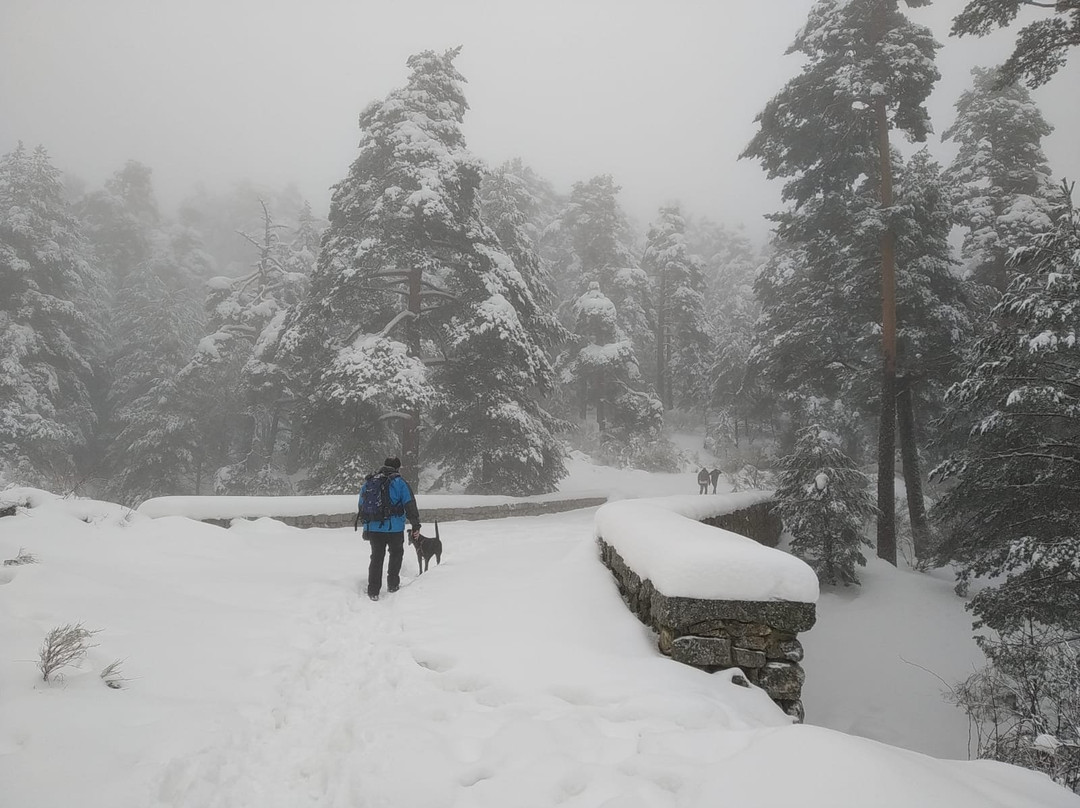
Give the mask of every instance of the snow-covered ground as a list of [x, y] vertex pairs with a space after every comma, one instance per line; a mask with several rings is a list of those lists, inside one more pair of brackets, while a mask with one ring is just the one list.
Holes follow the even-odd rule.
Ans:
[[[808, 725], [793, 727], [760, 691], [736, 687], [726, 673], [708, 675], [658, 656], [654, 638], [624, 607], [592, 541], [594, 510], [524, 518], [443, 524], [444, 563], [417, 578], [415, 556], [406, 554], [402, 589], [374, 604], [361, 595], [367, 548], [351, 530], [300, 530], [269, 520], [238, 523], [226, 530], [175, 517], [156, 519], [93, 503], [54, 502], [42, 495], [40, 508], [0, 520], [0, 558], [13, 558], [22, 547], [39, 558], [36, 564], [0, 567], [0, 804], [5, 808], [168, 806], [239, 808], [322, 806], [829, 806], [1078, 806], [1080, 800], [1030, 771], [986, 762], [944, 761], [920, 753], [964, 757], [967, 725], [939, 696], [941, 684], [917, 665], [953, 680], [977, 661], [966, 614], [947, 581], [870, 563], [861, 589], [821, 595], [818, 626], [804, 636]], [[657, 475], [601, 469], [576, 459], [564, 491], [608, 489], [620, 496], [695, 491], [693, 474]], [[51, 627], [80, 621], [99, 632], [86, 659], [58, 684], [44, 684], [35, 663], [42, 638]], [[105, 687], [97, 674], [116, 658], [127, 681], [119, 691]]]

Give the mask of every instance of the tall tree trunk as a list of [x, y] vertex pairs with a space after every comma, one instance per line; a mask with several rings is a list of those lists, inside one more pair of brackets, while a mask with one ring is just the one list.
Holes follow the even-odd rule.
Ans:
[[[414, 491], [418, 490], [420, 454], [420, 410], [416, 409], [408, 413], [409, 417], [402, 422], [401, 445], [402, 476], [410, 483]], [[408, 309], [414, 315], [409, 320], [406, 328], [408, 352], [412, 357], [421, 358], [421, 333], [420, 329], [422, 268], [416, 267], [410, 270], [408, 280]]]
[[[883, 366], [878, 444], [877, 527], [877, 555], [895, 566], [897, 562], [895, 519], [895, 496], [894, 485], [895, 463], [896, 387], [896, 357], [897, 351], [896, 326], [895, 237], [891, 227], [887, 227], [881, 238], [882, 268], [881, 284], [882, 294], [882, 336]], [[885, 99], [878, 99], [876, 106], [877, 129], [881, 180], [881, 208], [885, 215], [892, 204], [892, 185], [891, 158], [887, 112]]]
[[664, 273], [661, 269], [660, 281], [658, 293], [656, 342], [656, 390], [666, 410], [670, 408], [669, 396], [665, 393], [668, 387], [668, 376], [666, 343], [667, 339], [666, 330], [667, 326], [666, 319], [666, 286]]
[[606, 392], [603, 371], [598, 374], [596, 386], [596, 412], [598, 431], [601, 437], [602, 437], [606, 427], [606, 414], [605, 410]]
[[927, 560], [931, 547], [931, 535], [926, 513], [922, 487], [921, 468], [915, 431], [914, 398], [910, 381], [905, 375], [897, 378], [897, 414], [898, 430], [909, 515], [912, 532], [915, 558], [919, 560]]
[[270, 467], [272, 463], [276, 446], [277, 435], [279, 430], [281, 404], [276, 400], [272, 406], [272, 416], [264, 448], [263, 467]]

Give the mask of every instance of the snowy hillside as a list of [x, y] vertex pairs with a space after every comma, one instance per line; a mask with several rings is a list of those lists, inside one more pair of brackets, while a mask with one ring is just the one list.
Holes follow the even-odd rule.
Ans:
[[[938, 698], [940, 683], [905, 659], [950, 679], [962, 674], [976, 658], [967, 616], [946, 581], [870, 564], [862, 590], [822, 595], [817, 626], [805, 635], [807, 726], [795, 726], [761, 693], [660, 657], [651, 634], [627, 611], [595, 553], [591, 510], [540, 517], [444, 524], [444, 563], [420, 577], [407, 549], [402, 589], [375, 604], [360, 596], [368, 549], [351, 530], [298, 530], [273, 521], [239, 522], [227, 530], [172, 517], [155, 520], [98, 503], [68, 503], [40, 495], [40, 507], [0, 521], [0, 558], [31, 552], [39, 563], [0, 567], [0, 800], [4, 808], [167, 806], [238, 808], [321, 806], [837, 806], [1077, 806], [1080, 800], [1032, 772], [998, 764], [939, 760], [919, 753], [964, 757], [966, 728], [962, 717]], [[694, 490], [693, 476], [613, 472], [576, 461], [564, 490], [681, 493]], [[44, 684], [35, 663], [43, 636], [56, 625], [79, 622], [99, 632], [84, 663], [65, 670], [63, 683]], [[102, 667], [121, 658], [122, 688], [110, 689], [98, 678]]]

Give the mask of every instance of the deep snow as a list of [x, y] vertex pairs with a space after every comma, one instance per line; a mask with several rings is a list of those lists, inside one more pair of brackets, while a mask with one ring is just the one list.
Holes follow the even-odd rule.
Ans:
[[[592, 541], [595, 509], [538, 517], [442, 524], [443, 564], [416, 578], [416, 557], [406, 553], [402, 590], [373, 604], [361, 595], [367, 548], [351, 530], [299, 530], [267, 519], [238, 522], [228, 531], [172, 516], [154, 520], [95, 503], [55, 504], [42, 495], [43, 506], [0, 521], [0, 558], [12, 558], [21, 547], [37, 555], [39, 564], [0, 568], [0, 798], [3, 808], [162, 806], [257, 808], [316, 806], [836, 806], [1078, 806], [1080, 801], [1040, 775], [994, 763], [945, 761], [878, 743], [878, 739], [943, 756], [965, 755], [966, 724], [939, 696], [940, 683], [905, 659], [953, 679], [978, 659], [961, 602], [943, 579], [890, 569], [871, 560], [861, 589], [821, 594], [818, 625], [805, 635], [808, 726], [795, 726], [759, 691], [735, 687], [726, 673], [708, 675], [659, 656], [653, 636], [624, 607]], [[34, 662], [42, 637], [53, 626], [78, 621], [100, 631], [86, 660], [59, 684], [43, 684]], [[655, 476], [600, 469], [576, 460], [565, 488], [683, 493], [697, 489], [692, 474]], [[125, 688], [111, 691], [97, 678], [102, 666], [122, 657]]]

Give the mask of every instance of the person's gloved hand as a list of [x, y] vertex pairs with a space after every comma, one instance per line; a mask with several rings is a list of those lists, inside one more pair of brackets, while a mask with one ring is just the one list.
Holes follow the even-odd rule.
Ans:
[[418, 524], [412, 526], [410, 533], [410, 539], [416, 539], [420, 534], [421, 526]]

